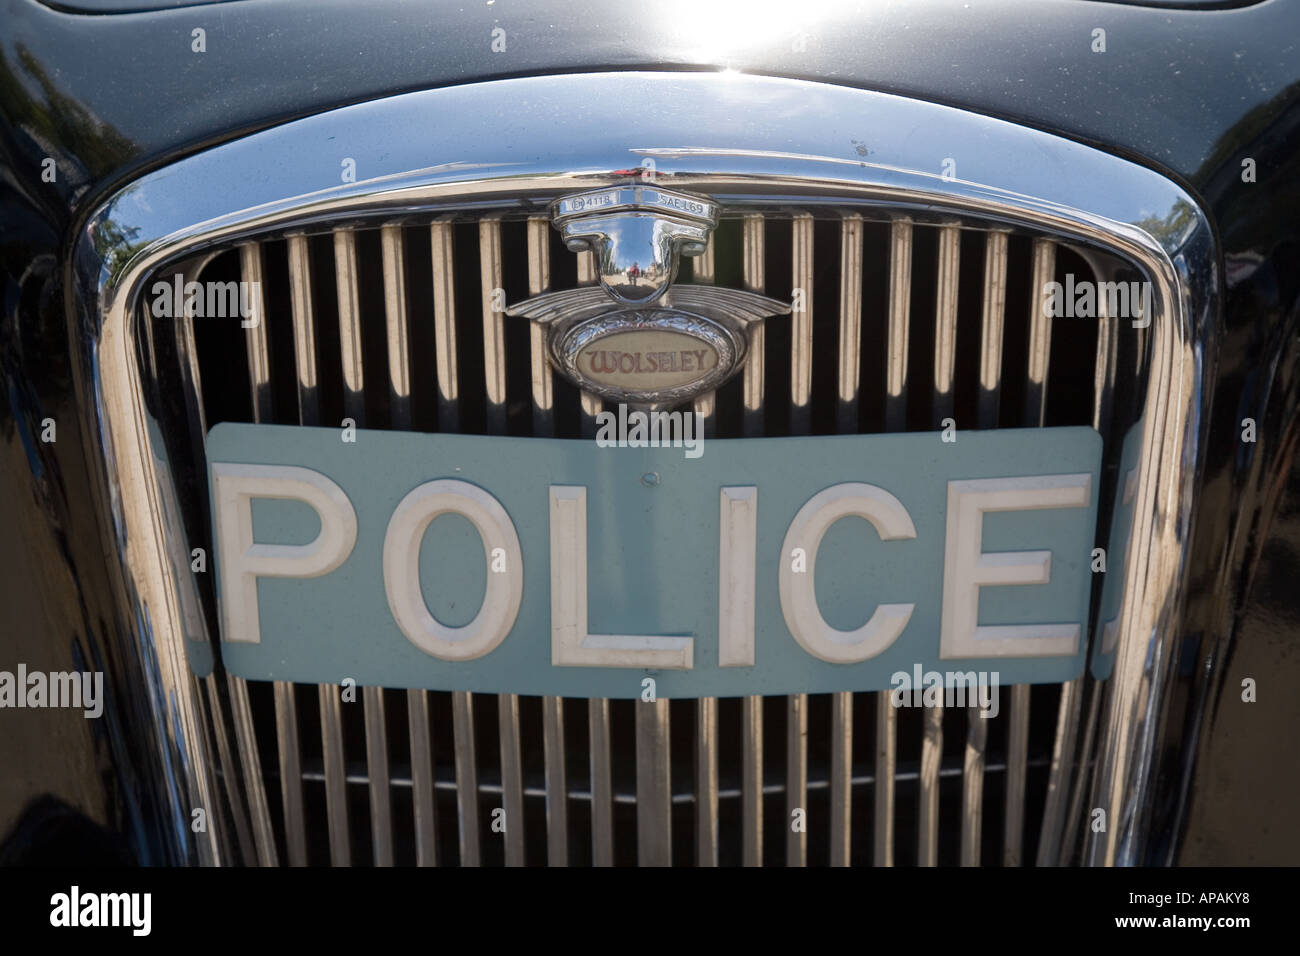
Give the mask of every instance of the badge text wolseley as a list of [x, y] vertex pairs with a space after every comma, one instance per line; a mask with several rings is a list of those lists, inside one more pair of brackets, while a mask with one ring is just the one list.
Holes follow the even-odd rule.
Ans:
[[790, 312], [788, 304], [754, 293], [710, 286], [673, 284], [680, 256], [702, 254], [719, 215], [716, 203], [654, 186], [624, 185], [564, 196], [552, 206], [552, 218], [570, 250], [593, 252], [601, 285], [538, 295], [507, 309], [508, 314], [522, 316], [546, 328], [553, 365], [580, 388], [605, 398], [654, 408], [674, 405], [717, 387], [740, 369], [747, 354], [751, 327], [765, 318]]

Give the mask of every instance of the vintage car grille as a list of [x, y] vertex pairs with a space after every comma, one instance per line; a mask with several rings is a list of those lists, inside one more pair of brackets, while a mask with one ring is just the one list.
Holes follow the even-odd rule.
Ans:
[[[661, 701], [594, 700], [363, 688], [356, 703], [341, 703], [339, 687], [222, 679], [213, 674], [200, 684], [206, 749], [214, 760], [232, 825], [221, 832], [227, 857], [270, 864], [977, 864], [1066, 863], [1079, 855], [1086, 764], [1093, 753], [1101, 685], [1091, 680], [1011, 689], [993, 721], [944, 710], [893, 709], [883, 692]], [[731, 206], [706, 255], [690, 261], [693, 280], [783, 296], [802, 288], [808, 311], [770, 321], [744, 373], [697, 403], [715, 437], [939, 430], [952, 417], [958, 429], [1091, 425], [1106, 437], [1098, 544], [1106, 544], [1121, 437], [1139, 417], [1149, 341], [1143, 330], [1118, 335], [1116, 320], [1050, 320], [1034, 292], [1050, 280], [1139, 277], [1117, 257], [1057, 242], [1053, 236], [968, 215], [953, 217], [822, 196], [804, 205]], [[526, 321], [493, 312], [491, 290], [504, 287], [508, 302], [594, 280], [588, 254], [571, 254], [537, 208], [495, 197], [491, 206], [381, 219], [337, 217], [303, 231], [254, 236], [183, 262], [187, 278], [260, 281], [262, 323], [245, 330], [236, 321], [139, 317], [148, 402], [157, 409], [186, 507], [183, 520], [191, 548], [210, 541], [202, 435], [218, 421], [337, 425], [347, 416], [363, 427], [572, 438], [590, 436], [597, 402], [550, 372]], [[198, 583], [210, 634], [219, 633], [210, 574]], [[807, 809], [807, 832], [792, 832], [790, 812]], [[495, 809], [506, 809], [507, 833], [492, 829]]]

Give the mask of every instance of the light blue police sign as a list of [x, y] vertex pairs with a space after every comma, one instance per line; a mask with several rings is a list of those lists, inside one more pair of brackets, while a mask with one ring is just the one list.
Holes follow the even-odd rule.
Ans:
[[1003, 684], [1068, 681], [1083, 672], [1102, 439], [1087, 427], [964, 432], [947, 444], [937, 433], [717, 440], [697, 459], [670, 448], [602, 448], [584, 441], [360, 431], [347, 443], [336, 429], [226, 423], [214, 426], [207, 439], [224, 664], [244, 678], [322, 683], [352, 678], [363, 685], [565, 696], [636, 697], [648, 673], [664, 698], [886, 689], [896, 671], [997, 671]]

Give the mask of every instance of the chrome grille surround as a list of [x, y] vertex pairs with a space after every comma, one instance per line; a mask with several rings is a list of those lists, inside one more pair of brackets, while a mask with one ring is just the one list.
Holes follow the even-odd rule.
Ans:
[[[1124, 258], [1153, 283], [1155, 293], [1144, 401], [1143, 454], [1114, 675], [1092, 687], [1087, 712], [1097, 714], [1092, 775], [1093, 720], [1082, 717], [1086, 676], [1064, 687], [1054, 765], [1067, 764], [1081, 722], [1084, 758], [1054, 777], [1044, 826], [1077, 828], [1083, 800], [1107, 810], [1110, 827], [1087, 837], [1088, 863], [1133, 863], [1141, 853], [1146, 776], [1179, 604], [1204, 405], [1205, 365], [1213, 356], [1218, 296], [1210, 225], [1189, 194], [1156, 172], [1058, 137], [932, 103], [793, 80], [701, 74], [619, 74], [505, 80], [399, 96], [296, 121], [182, 159], [123, 188], [88, 217], [76, 249], [73, 312], [87, 347], [75, 363], [89, 424], [91, 459], [102, 464], [113, 541], [157, 720], [159, 756], [175, 781], [172, 847], [177, 862], [277, 861], [244, 682], [232, 677], [224, 696], [213, 677], [198, 683], [186, 662], [185, 640], [209, 641], [193, 576], [171, 449], [149, 410], [151, 343], [141, 342], [135, 317], [146, 280], [159, 269], [266, 236], [288, 235], [290, 256], [306, 254], [295, 234], [318, 227], [465, 211], [536, 213], [562, 193], [622, 182], [648, 158], [665, 184], [747, 211], [746, 229], [762, 209], [798, 206], [793, 232], [796, 254], [792, 286], [811, 273], [811, 207], [850, 205], [898, 214], [894, 247], [910, 243], [911, 223], [948, 227], [964, 221], [1029, 230], [1075, 249]], [[609, 828], [608, 704], [591, 702], [592, 773], [593, 829]], [[791, 363], [791, 430], [805, 429], [811, 381], [811, 328], [795, 323]], [[347, 862], [345, 768], [326, 748], [330, 827], [338, 833], [336, 862]], [[907, 352], [899, 379], [895, 350], [910, 325], [903, 296], [890, 314], [886, 419], [903, 395]], [[760, 859], [762, 767], [745, 766], [746, 861]], [[186, 826], [192, 807], [215, 808], [218, 777], [227, 789], [234, 819], [195, 835]], [[355, 301], [349, 232], [334, 233], [341, 303]], [[744, 379], [746, 419], [760, 408], [763, 365], [752, 358]], [[588, 109], [593, 88], [609, 102], [652, 103], [632, 119]], [[667, 707], [638, 711], [638, 734], [661, 741]], [[469, 694], [453, 694], [454, 734], [473, 735]], [[434, 302], [439, 339], [455, 335], [454, 302]], [[761, 734], [762, 702], [753, 697], [744, 706], [744, 737]], [[456, 761], [457, 794], [479, 792], [475, 766]], [[245, 772], [238, 775], [223, 733], [226, 700]], [[390, 776], [381, 746], [367, 747], [369, 782]], [[314, 417], [315, 381], [303, 374], [299, 402], [304, 424]], [[890, 791], [876, 788], [876, 833], [891, 826]], [[791, 697], [790, 747], [798, 749], [806, 700]], [[852, 773], [841, 755], [829, 781], [841, 804]], [[666, 782], [647, 772], [645, 800], [673, 800]], [[355, 159], [359, 182], [331, 185], [344, 156]], [[648, 826], [640, 841], [645, 852], [662, 859], [661, 833]], [[892, 737], [880, 740], [876, 767], [893, 771]], [[462, 830], [461, 861], [475, 862], [478, 836]], [[291, 713], [293, 686], [275, 687], [278, 712]], [[501, 316], [484, 311], [485, 342], [496, 340]], [[971, 736], [965, 767], [980, 767], [983, 743]], [[939, 164], [956, 151], [960, 178], [944, 179]], [[501, 394], [489, 387], [489, 420], [505, 413]], [[360, 393], [360, 368], [354, 360], [347, 371], [350, 394]], [[852, 701], [836, 696], [834, 716], [842, 727]], [[499, 699], [503, 724], [518, 716], [509, 696]], [[533, 381], [534, 396], [550, 395], [545, 368]], [[937, 780], [938, 763], [922, 754], [922, 776]], [[290, 836], [288, 862], [302, 862], [298, 836]], [[889, 863], [890, 841], [877, 840], [877, 863]], [[453, 378], [439, 413], [454, 415]], [[802, 842], [791, 834], [787, 858], [801, 860]], [[498, 116], [501, 132], [484, 137], [485, 118]], [[710, 704], [700, 701], [701, 728], [713, 725]], [[368, 742], [383, 733], [382, 721], [367, 721]], [[936, 388], [936, 410], [951, 401], [951, 390]], [[339, 720], [322, 702], [322, 727]], [[424, 732], [414, 705], [412, 739]], [[807, 778], [786, 785], [791, 802]], [[748, 260], [745, 284], [763, 267]], [[712, 251], [696, 277], [708, 281]], [[649, 770], [658, 757], [637, 747]], [[284, 805], [296, 799], [285, 775]], [[594, 862], [609, 845], [597, 835]], [[242, 825], [245, 798], [253, 826]], [[384, 698], [371, 694], [367, 713]]]

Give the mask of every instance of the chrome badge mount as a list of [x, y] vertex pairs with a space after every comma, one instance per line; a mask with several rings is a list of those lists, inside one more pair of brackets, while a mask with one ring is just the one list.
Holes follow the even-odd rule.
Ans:
[[551, 205], [551, 220], [572, 252], [593, 252], [600, 285], [541, 294], [507, 308], [507, 313], [524, 317], [546, 329], [551, 363], [578, 387], [607, 399], [654, 408], [669, 407], [716, 388], [741, 368], [746, 357], [752, 329], [766, 317], [790, 313], [790, 305], [755, 293], [703, 285], [673, 285], [680, 257], [703, 254], [720, 212], [715, 202], [650, 185], [620, 185], [564, 196]]

